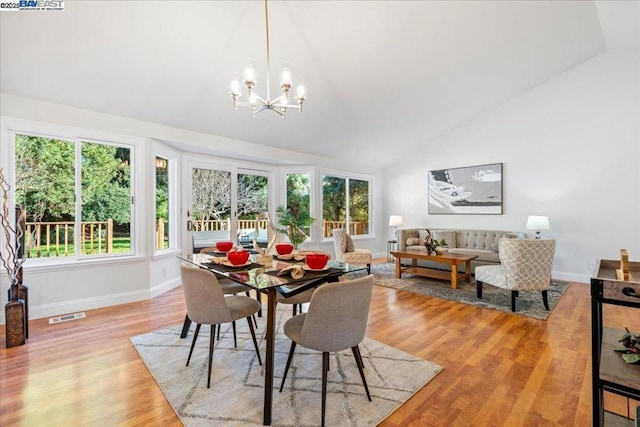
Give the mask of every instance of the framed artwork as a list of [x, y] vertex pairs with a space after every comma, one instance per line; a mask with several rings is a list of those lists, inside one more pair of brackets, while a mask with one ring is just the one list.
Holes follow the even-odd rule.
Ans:
[[428, 171], [428, 214], [502, 214], [502, 163]]

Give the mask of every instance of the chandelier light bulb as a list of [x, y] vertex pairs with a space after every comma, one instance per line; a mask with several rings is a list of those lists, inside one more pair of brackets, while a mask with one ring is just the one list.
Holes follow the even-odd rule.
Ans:
[[249, 67], [246, 67], [244, 72], [245, 80], [252, 81], [253, 81], [255, 76], [255, 72], [253, 68], [251, 66], [247, 66]]
[[299, 85], [296, 89], [296, 96], [299, 100], [300, 98], [304, 99], [305, 97], [305, 93], [306, 91], [304, 86], [303, 85]]
[[238, 96], [240, 95], [239, 88], [240, 90], [240, 85], [239, 81], [234, 79], [234, 80], [231, 81], [231, 94], [233, 95]]
[[257, 95], [254, 93], [252, 93], [249, 97], [249, 102], [251, 105], [254, 109], [258, 102]]
[[281, 74], [281, 85], [291, 85], [292, 82], [291, 75], [290, 71], [286, 70], [283, 70]]

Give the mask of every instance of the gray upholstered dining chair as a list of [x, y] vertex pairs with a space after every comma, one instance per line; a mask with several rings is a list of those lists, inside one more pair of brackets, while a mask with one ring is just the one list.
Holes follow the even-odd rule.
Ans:
[[368, 316], [374, 278], [373, 274], [365, 277], [326, 284], [316, 289], [312, 296], [308, 312], [291, 318], [284, 324], [284, 332], [292, 341], [280, 389], [282, 391], [293, 357], [297, 343], [304, 347], [322, 352], [322, 426], [325, 422], [327, 379], [329, 368], [329, 352], [341, 351], [350, 348], [353, 353], [369, 402], [371, 398], [363, 370], [364, 366], [359, 346], [364, 338], [368, 320]]
[[209, 271], [197, 267], [182, 265], [181, 270], [182, 285], [189, 318], [197, 324], [186, 364], [188, 367], [202, 323], [211, 325], [209, 349], [208, 374], [207, 388], [210, 388], [215, 329], [224, 323], [234, 322], [239, 319], [246, 318], [248, 322], [259, 363], [262, 364], [251, 316], [259, 311], [261, 307], [257, 301], [249, 297], [243, 296], [225, 296], [214, 275]]
[[[293, 315], [294, 316], [298, 314], [298, 312], [302, 314], [303, 304], [309, 303], [314, 292], [316, 288], [312, 288], [295, 295], [288, 298], [279, 293], [277, 295], [277, 303], [284, 304], [288, 304], [292, 305]], [[285, 267], [290, 264], [282, 263], [278, 263], [275, 268], [281, 268]], [[326, 254], [331, 260], [331, 255], [325, 252], [315, 251], [309, 251], [309, 253], [321, 253]]]
[[482, 285], [486, 283], [504, 289], [511, 290], [511, 311], [516, 312], [516, 299], [520, 291], [541, 291], [545, 309], [549, 311], [548, 298], [548, 290], [551, 279], [551, 273], [556, 244], [555, 240], [549, 239], [523, 239], [501, 238], [499, 242], [499, 255], [501, 264], [494, 266], [476, 266], [475, 271], [475, 277], [477, 288], [477, 297], [482, 299]]
[[[251, 288], [243, 284], [234, 281], [220, 275], [215, 275], [225, 295], [236, 295], [243, 292], [249, 297]], [[200, 254], [213, 253], [217, 251], [217, 247], [205, 247], [200, 250]], [[234, 346], [237, 347], [236, 326], [234, 321], [233, 324]], [[252, 317], [255, 327], [258, 327], [257, 321], [254, 314]], [[220, 327], [218, 329], [217, 339], [220, 339]], [[257, 301], [259, 297], [258, 291], [256, 291]]]
[[311, 301], [311, 298], [316, 289], [317, 288], [311, 288], [288, 298], [279, 293], [277, 294], [276, 298], [277, 304], [288, 304], [292, 305], [293, 314], [294, 316], [298, 314], [298, 310], [302, 314], [302, 305]]
[[356, 249], [350, 236], [345, 229], [338, 228], [340, 229], [333, 229], [332, 232], [334, 239], [334, 248], [337, 261], [352, 264], [366, 264], [368, 273], [371, 273], [372, 254], [370, 250], [364, 249]]

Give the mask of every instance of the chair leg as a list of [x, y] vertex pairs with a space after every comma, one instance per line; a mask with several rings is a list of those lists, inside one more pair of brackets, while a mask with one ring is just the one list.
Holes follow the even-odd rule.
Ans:
[[544, 304], [546, 310], [548, 311], [550, 310], [548, 302], [548, 294], [547, 290], [543, 290], [542, 293], [543, 304]]
[[477, 293], [477, 297], [478, 299], [482, 299], [482, 282], [477, 280], [476, 281]]
[[370, 401], [372, 400], [370, 394], [366, 380], [365, 375], [363, 370], [364, 366], [360, 352], [358, 346], [355, 346], [351, 348], [358, 367], [363, 384], [364, 385], [368, 400]]
[[511, 311], [514, 312], [516, 311], [516, 299], [518, 295], [518, 291], [511, 290]]
[[324, 426], [325, 424], [326, 396], [327, 386], [327, 379], [329, 367], [329, 352], [323, 352], [323, 356], [322, 379], [322, 406], [321, 421], [321, 425]]
[[220, 323], [217, 327], [217, 340], [220, 340], [220, 333], [221, 327]]
[[371, 264], [369, 264], [371, 263], [367, 264], [367, 270], [368, 274], [371, 274]]
[[190, 350], [187, 361], [186, 366], [189, 366], [190, 359], [192, 355], [196, 341], [201, 325], [202, 324], [197, 324], [196, 327], [193, 338]]
[[215, 325], [211, 325], [211, 328], [209, 344], [209, 351], [208, 372], [208, 377], [207, 388], [210, 388], [211, 379], [212, 367], [212, 362], [214, 347], [215, 337], [214, 339]]
[[[255, 314], [252, 314], [252, 318], [254, 322], [256, 330], [258, 327], [257, 321], [255, 315]], [[250, 297], [250, 293], [251, 292], [247, 291], [245, 293], [247, 297]]]
[[295, 316], [297, 315], [297, 304], [292, 304], [292, 315]]
[[232, 323], [233, 332], [234, 342], [234, 348], [237, 348], [237, 341], [236, 328], [236, 324], [234, 320]]
[[296, 346], [296, 342], [292, 341], [287, 361], [281, 384], [279, 391], [282, 392], [283, 388], [289, 368], [290, 368], [291, 363], [294, 353]]
[[247, 317], [247, 319], [249, 326], [252, 338], [256, 352], [258, 359], [260, 365], [262, 365], [260, 354], [255, 334], [255, 331], [251, 317]]

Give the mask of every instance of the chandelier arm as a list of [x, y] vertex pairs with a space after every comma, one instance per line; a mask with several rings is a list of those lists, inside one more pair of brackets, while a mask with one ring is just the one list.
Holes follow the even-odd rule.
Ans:
[[272, 103], [272, 104], [274, 107], [292, 109], [299, 109], [300, 107], [300, 105], [296, 104], [278, 104]]
[[254, 92], [253, 93], [253, 94], [258, 101], [262, 104], [264, 105], [268, 104], [268, 97], [267, 100], [264, 99], [259, 96]]
[[[286, 98], [284, 94], [283, 94], [271, 102], [272, 105], [279, 104], [284, 100], [286, 101]], [[283, 103], [282, 105], [284, 105]]]

